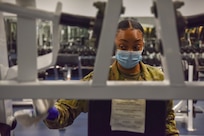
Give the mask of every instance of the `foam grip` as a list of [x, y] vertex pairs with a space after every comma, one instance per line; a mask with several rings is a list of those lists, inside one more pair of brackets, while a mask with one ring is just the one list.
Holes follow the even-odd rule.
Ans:
[[54, 107], [49, 108], [48, 113], [47, 119], [50, 120], [54, 120], [58, 118], [59, 112], [57, 108], [53, 106]]

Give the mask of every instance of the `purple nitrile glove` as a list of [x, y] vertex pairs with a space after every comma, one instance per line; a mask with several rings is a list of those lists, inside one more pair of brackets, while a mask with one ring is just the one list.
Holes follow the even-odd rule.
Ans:
[[46, 119], [50, 120], [54, 120], [58, 118], [59, 112], [57, 108], [53, 106], [54, 107], [51, 107], [48, 111], [48, 115]]

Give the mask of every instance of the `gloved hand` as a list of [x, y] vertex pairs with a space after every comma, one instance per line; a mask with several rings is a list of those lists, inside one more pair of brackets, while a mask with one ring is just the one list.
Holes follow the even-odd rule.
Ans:
[[57, 108], [53, 106], [54, 107], [49, 108], [48, 111], [48, 115], [46, 119], [50, 120], [54, 120], [58, 118], [59, 114], [59, 112]]

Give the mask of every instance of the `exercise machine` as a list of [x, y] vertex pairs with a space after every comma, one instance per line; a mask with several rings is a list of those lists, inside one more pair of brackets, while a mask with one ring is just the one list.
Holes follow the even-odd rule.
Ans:
[[[184, 81], [180, 52], [179, 51], [179, 41], [176, 20], [175, 8], [171, 0], [166, 1], [160, 0], [156, 0], [156, 16], [158, 37], [161, 41], [162, 47], [161, 61], [165, 75], [165, 81], [143, 82], [133, 82], [107, 81], [108, 72], [112, 54], [113, 42], [115, 35], [117, 23], [119, 19], [121, 11], [122, 0], [115, 1], [113, 0], [109, 0], [106, 7], [100, 36], [98, 46], [94, 70], [94, 76], [92, 81], [85, 82], [81, 81], [71, 81], [67, 82], [57, 81], [36, 81], [38, 65], [34, 62], [37, 58], [36, 54], [30, 51], [36, 48], [29, 46], [27, 52], [27, 53], [31, 54], [29, 58], [24, 59], [26, 55], [21, 48], [26, 48], [26, 42], [18, 43], [18, 48], [19, 54], [22, 53], [18, 58], [19, 61], [18, 66], [18, 73], [17, 80], [8, 81], [8, 80], [0, 82], [0, 89], [2, 92], [1, 98], [5, 99], [14, 98], [30, 98], [34, 99], [39, 98], [49, 99], [58, 98], [62, 98], [95, 99], [130, 98], [159, 99], [203, 99], [204, 94], [203, 89], [204, 84], [201, 82], [189, 82]], [[12, 9], [15, 13], [19, 12], [25, 16], [29, 13], [22, 12], [24, 9], [15, 11], [16, 7], [14, 5]], [[53, 17], [52, 14], [36, 14], [45, 18]], [[8, 10], [5, 4], [0, 4], [0, 10]], [[57, 55], [49, 59], [53, 61], [52, 66], [56, 61]], [[11, 92], [15, 91], [17, 87], [19, 93], [13, 94]], [[36, 12], [30, 12], [35, 18]], [[35, 39], [35, 35], [29, 35], [29, 37]], [[29, 20], [26, 24], [30, 24], [32, 27], [32, 23]], [[19, 41], [25, 41], [25, 38], [18, 40]], [[53, 16], [59, 18], [59, 14]], [[22, 31], [19, 35], [24, 35]], [[21, 29], [17, 29], [20, 31], [23, 28], [19, 26]], [[134, 90], [136, 86], [138, 90]], [[59, 29], [55, 28], [54, 31]], [[33, 42], [33, 39], [29, 40]], [[35, 43], [30, 45], [36, 45]]]

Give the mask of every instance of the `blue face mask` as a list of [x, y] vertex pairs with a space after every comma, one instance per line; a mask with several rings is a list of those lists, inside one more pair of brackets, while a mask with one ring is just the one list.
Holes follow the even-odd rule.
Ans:
[[133, 68], [135, 66], [142, 60], [142, 51], [131, 51], [117, 50], [116, 53], [116, 59], [121, 66], [127, 69]]

